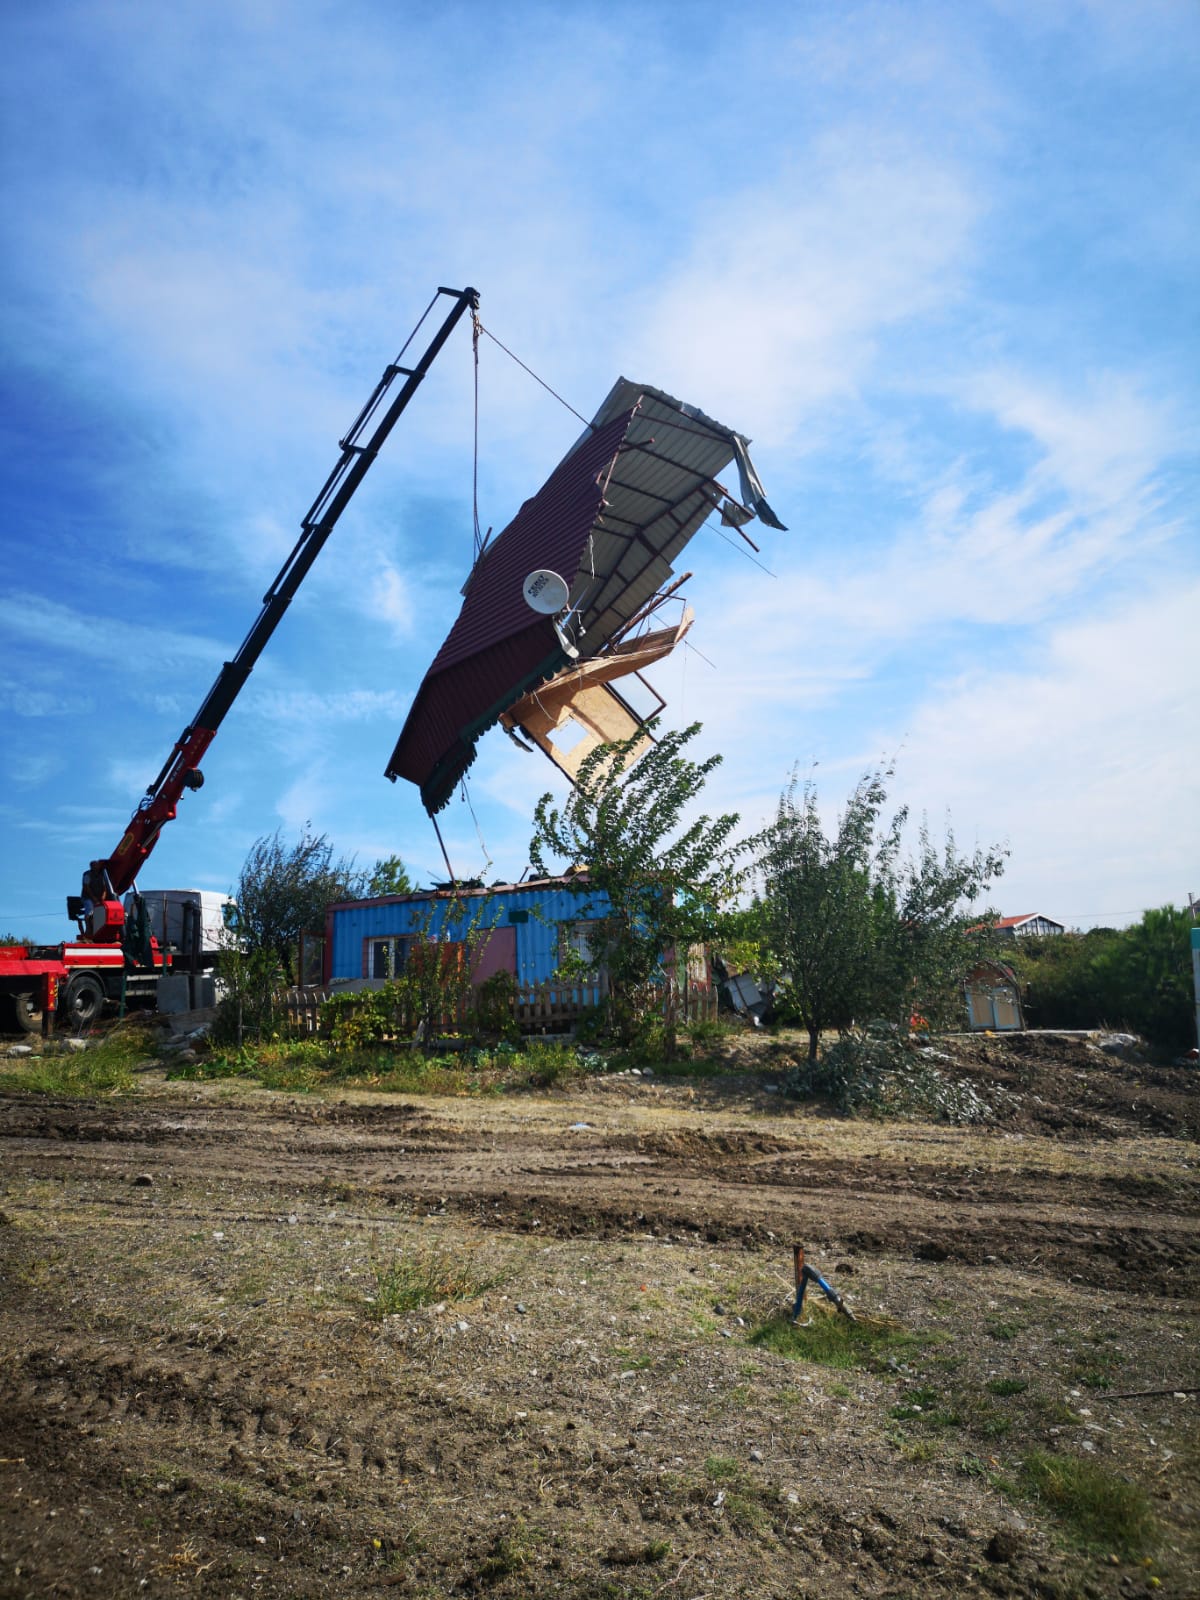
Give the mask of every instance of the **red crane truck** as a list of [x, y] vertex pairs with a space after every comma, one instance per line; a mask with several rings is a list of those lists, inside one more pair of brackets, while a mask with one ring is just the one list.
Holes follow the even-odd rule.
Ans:
[[[170, 971], [175, 952], [155, 936], [135, 884], [165, 824], [175, 818], [181, 795], [204, 785], [200, 763], [260, 655], [336, 523], [431, 364], [465, 310], [478, 310], [479, 298], [474, 288], [455, 290], [440, 287], [394, 362], [388, 366], [340, 446], [340, 457], [302, 523], [300, 537], [265, 596], [261, 612], [232, 661], [226, 662], [195, 716], [184, 729], [163, 766], [137, 806], [119, 843], [109, 856], [89, 862], [78, 895], [67, 896], [67, 915], [77, 923], [77, 938], [54, 945], [0, 947], [0, 1025], [28, 1033], [52, 1027], [56, 1019], [81, 1032], [113, 1004], [145, 1008], [155, 1003], [159, 979]], [[443, 295], [454, 302], [420, 359], [412, 367], [399, 364], [428, 315]]]

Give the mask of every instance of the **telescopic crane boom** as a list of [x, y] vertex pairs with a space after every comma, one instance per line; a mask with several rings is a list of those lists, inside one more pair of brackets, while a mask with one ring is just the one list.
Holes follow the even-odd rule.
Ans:
[[[165, 823], [174, 819], [182, 793], [202, 787], [201, 761], [264, 648], [332, 530], [433, 361], [464, 312], [479, 308], [477, 290], [440, 288], [395, 362], [388, 366], [340, 446], [341, 456], [302, 522], [300, 537], [265, 596], [260, 614], [233, 659], [226, 662], [195, 716], [182, 732], [163, 767], [139, 803], [120, 842], [109, 857], [92, 861], [83, 876], [80, 895], [67, 897], [68, 914], [77, 920], [83, 940], [93, 943], [119, 943], [124, 922], [123, 893], [133, 886]], [[451, 297], [454, 303], [421, 357], [412, 367], [398, 364], [429, 312], [441, 296]], [[396, 393], [390, 394], [396, 379], [405, 380]]]

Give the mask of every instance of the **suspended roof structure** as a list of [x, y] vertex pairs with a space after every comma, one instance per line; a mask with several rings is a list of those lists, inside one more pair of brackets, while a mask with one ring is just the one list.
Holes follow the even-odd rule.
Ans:
[[[613, 650], [672, 576], [672, 563], [713, 510], [738, 529], [753, 516], [781, 528], [763, 495], [741, 435], [660, 391], [619, 378], [588, 428], [537, 492], [478, 558], [464, 591], [462, 611], [422, 681], [385, 773], [417, 783], [430, 816], [445, 805], [474, 758], [478, 738], [519, 701], [578, 661], [592, 661]], [[570, 591], [566, 608], [557, 617], [535, 613], [524, 600], [523, 582], [537, 568], [561, 574]], [[736, 460], [741, 480], [740, 502], [719, 485], [716, 476]]]

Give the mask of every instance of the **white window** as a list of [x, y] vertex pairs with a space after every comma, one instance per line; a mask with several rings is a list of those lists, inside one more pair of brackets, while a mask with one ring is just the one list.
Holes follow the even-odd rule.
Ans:
[[560, 924], [559, 931], [559, 959], [561, 963], [567, 956], [574, 956], [583, 962], [586, 967], [593, 968], [598, 962], [598, 953], [593, 942], [598, 931], [597, 922], [584, 920]]
[[365, 975], [373, 979], [389, 979], [397, 976], [405, 969], [410, 939], [399, 936], [369, 939]]

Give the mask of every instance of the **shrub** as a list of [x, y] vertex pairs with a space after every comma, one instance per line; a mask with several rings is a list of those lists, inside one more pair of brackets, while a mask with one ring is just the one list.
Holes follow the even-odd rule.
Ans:
[[277, 999], [283, 987], [283, 969], [275, 952], [268, 949], [248, 951], [231, 944], [220, 952], [217, 965], [218, 976], [224, 989], [224, 996], [219, 1004], [211, 1035], [215, 1043], [240, 1047], [247, 1038], [262, 1042], [277, 1038], [282, 1024]]
[[471, 1018], [475, 1031], [480, 1034], [497, 1036], [502, 1039], [514, 1041], [521, 1037], [514, 1013], [514, 1004], [517, 988], [515, 976], [503, 968], [493, 974], [475, 989]]

